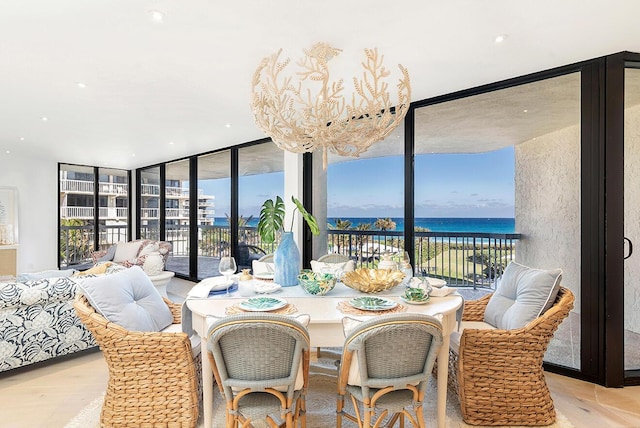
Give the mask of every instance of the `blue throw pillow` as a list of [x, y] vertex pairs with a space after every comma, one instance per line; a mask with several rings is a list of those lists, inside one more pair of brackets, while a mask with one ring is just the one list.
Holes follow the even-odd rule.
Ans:
[[79, 288], [94, 308], [108, 320], [128, 330], [146, 332], [162, 330], [173, 323], [173, 316], [167, 304], [163, 301], [162, 297], [148, 277], [139, 266], [134, 266], [116, 273], [109, 275], [88, 278], [80, 282]]

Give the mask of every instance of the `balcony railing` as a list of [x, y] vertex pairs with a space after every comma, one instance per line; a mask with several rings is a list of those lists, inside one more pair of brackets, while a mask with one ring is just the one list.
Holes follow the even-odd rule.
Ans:
[[[496, 279], [515, 255], [515, 243], [521, 238], [519, 234], [434, 232], [415, 232], [415, 267], [415, 273], [444, 279], [450, 284], [459, 287], [492, 288]], [[327, 235], [327, 252], [345, 254], [355, 261], [358, 267], [376, 267], [384, 251], [395, 253], [404, 250], [404, 232], [385, 231], [328, 230]], [[218, 258], [230, 248], [230, 230], [228, 226], [212, 225], [198, 225], [198, 243], [192, 246], [189, 240], [190, 225], [168, 225], [165, 231], [165, 239], [173, 244], [172, 256], [187, 257], [192, 248], [197, 248], [198, 257]], [[61, 257], [70, 264], [88, 261], [93, 247], [92, 226], [61, 226]], [[116, 242], [129, 240], [126, 234], [126, 225], [110, 226], [100, 226], [100, 246], [105, 248]], [[261, 241], [255, 227], [242, 227], [239, 232], [241, 244], [261, 248], [266, 254], [274, 252], [277, 244], [266, 244]], [[157, 226], [142, 227], [141, 236], [147, 239], [159, 239]]]
[[77, 180], [61, 179], [60, 182], [60, 186], [61, 192], [67, 192], [90, 193], [94, 192], [94, 181]]
[[[94, 214], [94, 207], [80, 207], [68, 206], [66, 207], [61, 207], [60, 217], [64, 219], [74, 219], [93, 220]], [[128, 208], [124, 207], [99, 207], [99, 217], [101, 220], [122, 219], [126, 219], [128, 216]]]
[[[425, 275], [445, 279], [450, 285], [474, 287], [490, 287], [494, 285], [495, 278], [500, 275], [508, 263], [514, 258], [516, 241], [520, 239], [521, 234], [504, 234], [464, 232], [414, 232], [415, 243], [414, 271], [418, 275]], [[383, 252], [396, 253], [404, 248], [404, 232], [381, 231], [328, 230], [328, 246], [329, 252], [344, 254], [356, 261], [358, 267], [372, 267], [376, 266]]]
[[[414, 269], [416, 273], [445, 279], [451, 285], [467, 287], [492, 287], [496, 277], [500, 275], [506, 265], [514, 258], [516, 241], [520, 238], [520, 234], [466, 233], [445, 232], [415, 232], [415, 264]], [[396, 253], [404, 248], [404, 232], [384, 231], [328, 230], [328, 252], [344, 254], [356, 261], [357, 267], [376, 267], [381, 254], [386, 251]], [[198, 256], [217, 258], [229, 248], [230, 231], [228, 226], [209, 226], [199, 225]], [[171, 227], [167, 232], [167, 239], [173, 242], [173, 254], [177, 256], [188, 256], [190, 247], [188, 241], [189, 225]], [[255, 227], [245, 227], [240, 229], [240, 240], [243, 244], [255, 246], [263, 249], [265, 253], [272, 253], [277, 245], [262, 243]]]
[[[60, 225], [60, 254], [61, 266], [69, 266], [86, 263], [91, 261], [91, 256], [94, 249], [94, 229], [93, 225], [72, 226], [66, 226]], [[126, 224], [119, 225], [99, 226], [99, 244], [98, 248], [105, 249], [118, 242], [129, 240]]]
[[[60, 184], [61, 192], [82, 193], [94, 193], [94, 181], [61, 179]], [[123, 183], [99, 182], [99, 186], [100, 194], [128, 195], [128, 185]]]

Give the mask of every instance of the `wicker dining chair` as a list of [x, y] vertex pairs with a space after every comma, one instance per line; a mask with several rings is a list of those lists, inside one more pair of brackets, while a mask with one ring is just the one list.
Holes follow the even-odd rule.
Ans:
[[269, 253], [260, 257], [258, 260], [259, 262], [268, 263], [272, 263], [274, 262], [273, 257], [274, 259], [274, 255], [273, 253]]
[[332, 253], [330, 254], [326, 254], [318, 258], [318, 262], [331, 263], [342, 263], [347, 262], [351, 260], [348, 256], [340, 254], [336, 254]]
[[[553, 335], [561, 322], [566, 318], [573, 307], [574, 294], [568, 289], [561, 286], [556, 299], [552, 307], [522, 328], [510, 330], [487, 330], [466, 328], [461, 332], [459, 350], [450, 352], [450, 379], [459, 396], [462, 415], [465, 422], [474, 425], [514, 425], [535, 426], [549, 425], [555, 422], [556, 416], [553, 401], [546, 383], [542, 366], [544, 354]], [[478, 300], [465, 302], [463, 321], [483, 321], [485, 309], [492, 295], [488, 295]]]
[[[403, 428], [405, 416], [414, 427], [425, 427], [423, 412], [423, 405], [426, 389], [437, 354], [443, 342], [442, 327], [440, 321], [429, 315], [405, 313], [380, 316], [356, 326], [346, 337], [338, 376], [337, 427], [341, 427], [343, 417], [356, 423], [361, 428], [379, 427], [388, 417], [386, 426], [392, 426], [399, 420]], [[345, 411], [344, 399], [348, 396], [352, 399], [354, 413], [350, 414]]]
[[309, 334], [306, 327], [296, 320], [288, 316], [266, 313], [246, 313], [221, 318], [212, 324], [207, 335], [207, 352], [215, 378], [226, 404], [226, 426], [230, 428], [238, 426], [245, 427], [252, 426], [252, 421], [264, 421], [271, 427], [294, 427], [300, 425], [306, 428], [305, 397], [308, 385], [309, 367]]
[[[101, 349], [109, 370], [109, 379], [100, 418], [101, 427], [118, 428], [122, 427], [133, 428], [158, 426], [169, 427], [191, 428], [196, 426], [199, 409], [198, 383], [201, 366], [201, 354], [194, 355], [189, 337], [185, 333], [149, 332], [130, 331], [107, 320], [95, 310], [84, 296], [80, 294], [74, 299], [74, 307], [79, 318], [92, 333]], [[174, 324], [179, 324], [181, 319], [181, 305], [173, 303], [164, 299], [174, 318]]]

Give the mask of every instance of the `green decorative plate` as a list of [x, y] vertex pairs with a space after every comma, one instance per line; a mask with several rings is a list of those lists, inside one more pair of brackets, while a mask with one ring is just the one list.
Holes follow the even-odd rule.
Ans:
[[240, 303], [239, 306], [242, 310], [248, 311], [252, 311], [263, 312], [276, 310], [281, 308], [287, 305], [287, 302], [283, 299], [271, 297], [254, 297]]
[[377, 311], [388, 310], [393, 308], [397, 306], [397, 303], [394, 301], [378, 297], [358, 297], [350, 300], [349, 303], [354, 308], [367, 311]]

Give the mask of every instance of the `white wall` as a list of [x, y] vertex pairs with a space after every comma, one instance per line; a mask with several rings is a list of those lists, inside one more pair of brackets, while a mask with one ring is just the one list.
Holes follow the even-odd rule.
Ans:
[[538, 268], [550, 269], [561, 268], [563, 272], [562, 285], [570, 289], [576, 296], [574, 312], [580, 312], [580, 140], [579, 128], [575, 125], [517, 145], [515, 149], [515, 212], [515, 229], [524, 235], [517, 245], [516, 260], [526, 265]]
[[18, 187], [18, 213], [19, 240], [17, 273], [30, 272], [57, 268], [57, 241], [58, 203], [57, 199], [58, 191], [57, 162], [38, 158], [21, 155], [0, 153], [0, 186], [7, 186]]

